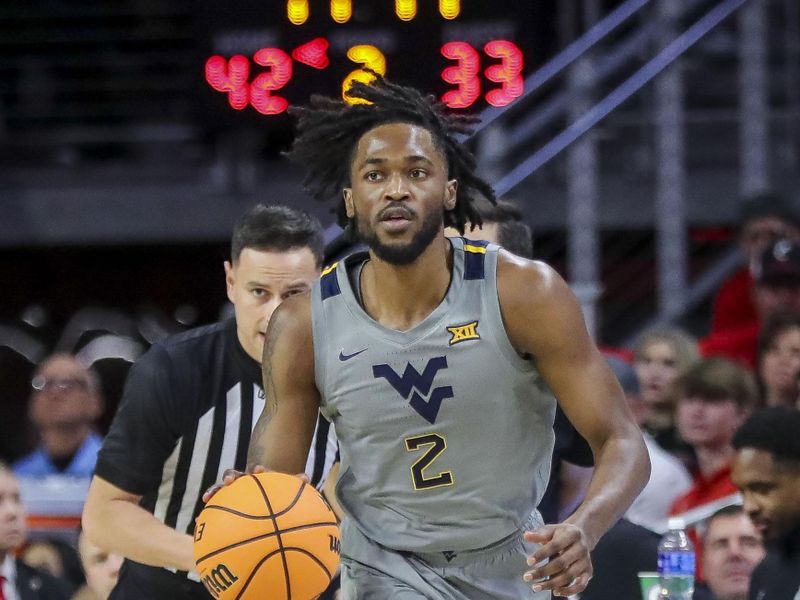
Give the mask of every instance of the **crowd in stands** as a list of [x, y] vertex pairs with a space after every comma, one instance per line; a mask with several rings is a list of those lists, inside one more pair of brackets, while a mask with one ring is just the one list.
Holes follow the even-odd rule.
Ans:
[[[608, 359], [645, 437], [652, 465], [651, 480], [626, 514], [594, 550], [595, 575], [582, 599], [638, 598], [637, 572], [655, 571], [656, 545], [671, 516], [682, 516], [689, 525], [698, 555], [698, 589], [695, 597], [704, 600], [747, 600], [751, 574], [766, 554], [762, 533], [742, 507], [742, 490], [735, 485], [731, 471], [736, 450], [734, 437], [751, 415], [773, 406], [796, 412], [800, 409], [800, 220], [787, 202], [771, 195], [746, 202], [738, 235], [745, 265], [720, 288], [707, 336], [699, 341], [680, 328], [662, 327], [641, 334], [629, 362], [609, 353]], [[22, 486], [22, 501], [7, 509], [9, 526], [0, 528], [0, 585], [8, 585], [12, 576], [19, 585], [37, 585], [49, 594], [35, 597], [103, 600], [108, 597], [123, 559], [95, 546], [78, 531], [78, 520], [27, 520], [35, 527], [26, 534], [23, 503], [36, 500], [24, 494], [28, 482], [51, 477], [89, 480], [106, 425], [117, 401], [103, 396], [107, 388], [119, 389], [127, 369], [146, 346], [141, 338], [100, 326], [80, 344], [46, 357], [15, 373], [29, 382], [28, 419], [35, 431], [36, 444], [24, 453], [3, 447], [0, 462], [0, 501]], [[567, 443], [553, 467], [560, 479], [552, 519], [575, 505], [592, 472], [583, 460], [571, 461]], [[104, 381], [96, 366], [105, 360], [114, 361], [113, 382]], [[503, 205], [498, 221], [509, 218], [519, 230], [520, 212]], [[88, 343], [108, 335], [104, 348], [87, 351]], [[8, 339], [0, 339], [4, 352], [22, 352]], [[28, 439], [15, 430], [0, 432], [18, 440]], [[481, 238], [481, 229], [468, 234]]]

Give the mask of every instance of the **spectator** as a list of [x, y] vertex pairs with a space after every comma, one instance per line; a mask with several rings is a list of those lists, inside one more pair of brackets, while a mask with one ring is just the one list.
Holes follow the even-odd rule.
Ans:
[[761, 536], [740, 505], [733, 505], [721, 509], [714, 513], [707, 522], [702, 541], [703, 571], [707, 586], [699, 586], [695, 593], [694, 600], [747, 600], [752, 572], [765, 556], [765, 550]]
[[758, 379], [761, 395], [762, 405], [796, 407], [798, 391], [797, 379], [800, 374], [800, 313], [783, 313], [771, 317], [764, 325], [758, 337]]
[[80, 556], [86, 578], [86, 584], [73, 596], [72, 600], [107, 600], [118, 579], [119, 571], [123, 561], [122, 556], [103, 550], [89, 541], [85, 534], [81, 531], [78, 544]]
[[800, 242], [800, 218], [794, 208], [782, 198], [774, 194], [764, 194], [749, 199], [742, 203], [738, 236], [739, 248], [746, 261], [745, 266], [724, 282], [715, 300], [712, 317], [711, 330], [712, 335], [724, 331], [728, 331], [756, 324], [758, 319], [752, 299], [753, 281], [752, 273], [757, 269], [760, 254], [777, 241], [785, 238]]
[[780, 240], [763, 252], [758, 265], [754, 272], [753, 300], [757, 316], [757, 320], [747, 325], [713, 333], [701, 342], [701, 353], [706, 356], [724, 356], [754, 369], [756, 365], [757, 340], [761, 322], [765, 323], [771, 317], [783, 312], [800, 313], [800, 246], [790, 240]]
[[800, 411], [783, 407], [769, 407], [753, 414], [736, 433], [733, 444], [736, 451], [732, 476], [744, 499], [744, 509], [769, 546], [767, 556], [753, 572], [749, 597], [753, 600], [795, 600], [800, 594]]
[[[670, 508], [673, 502], [692, 486], [692, 478], [681, 462], [659, 446], [649, 434], [643, 433], [651, 463], [651, 473], [648, 483], [625, 514], [625, 518], [631, 522], [659, 533], [665, 532]], [[631, 365], [616, 357], [606, 357], [622, 388], [635, 419], [642, 426], [645, 412], [641, 398], [639, 382]]]
[[69, 590], [66, 584], [45, 572], [37, 570], [14, 558], [11, 552], [23, 544], [27, 534], [25, 522], [25, 511], [21, 502], [18, 482], [11, 469], [4, 463], [0, 462], [0, 596], [10, 600], [34, 599], [39, 600], [66, 600], [69, 596]]
[[30, 566], [46, 572], [67, 583], [72, 591], [85, 583], [83, 571], [78, 553], [74, 545], [63, 539], [55, 537], [45, 537], [36, 539], [27, 544], [19, 557], [24, 562]]
[[[466, 225], [463, 237], [467, 239], [478, 240], [486, 240], [497, 244], [514, 254], [527, 258], [532, 258], [533, 240], [531, 228], [525, 221], [523, 214], [515, 203], [505, 200], [498, 200], [496, 205], [485, 200], [477, 204], [478, 210], [483, 222], [480, 226]], [[445, 229], [445, 234], [450, 237], [462, 235], [454, 228], [449, 227]]]
[[[670, 512], [674, 516], [695, 509], [713, 511], [718, 501], [734, 503], [737, 490], [730, 478], [732, 460], [734, 452], [731, 441], [736, 430], [747, 416], [755, 402], [756, 395], [755, 386], [749, 374], [734, 363], [722, 358], [710, 358], [701, 361], [682, 375], [677, 384], [679, 396], [677, 418], [679, 434], [694, 448], [697, 460], [693, 484], [689, 491], [674, 502]], [[690, 529], [689, 534], [695, 544], [699, 558], [702, 552], [695, 529]], [[698, 560], [698, 578], [702, 580], [702, 561]]]
[[762, 254], [759, 268], [756, 272], [756, 284], [753, 297], [759, 319], [762, 323], [772, 316], [784, 312], [800, 312], [800, 244], [787, 240], [781, 240]]
[[677, 450], [681, 445], [675, 429], [674, 419], [675, 409], [675, 396], [674, 383], [680, 374], [699, 360], [699, 354], [696, 341], [680, 329], [672, 328], [658, 328], [644, 333], [638, 340], [634, 348], [634, 360], [633, 365], [640, 384], [642, 407], [641, 421], [644, 430], [650, 434], [661, 447], [669, 451]]
[[23, 551], [20, 553], [19, 558], [27, 565], [48, 573], [59, 579], [65, 579], [65, 567], [58, 549], [48, 540], [44, 539], [34, 541], [26, 545]]
[[32, 380], [32, 394], [30, 399], [29, 414], [40, 438], [40, 445], [35, 451], [15, 462], [13, 468], [16, 475], [22, 477], [42, 477], [59, 474], [75, 477], [90, 478], [95, 466], [97, 453], [103, 440], [93, 429], [93, 423], [100, 416], [103, 405], [97, 377], [74, 357], [66, 354], [56, 354], [46, 359], [38, 368]]

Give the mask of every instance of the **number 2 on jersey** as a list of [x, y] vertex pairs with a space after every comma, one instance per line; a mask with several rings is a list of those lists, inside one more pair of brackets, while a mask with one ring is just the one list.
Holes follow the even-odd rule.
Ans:
[[411, 465], [412, 482], [415, 490], [420, 491], [454, 484], [452, 471], [445, 471], [429, 477], [424, 471], [447, 449], [446, 439], [438, 434], [427, 434], [405, 439], [406, 450], [410, 452], [427, 449], [422, 456]]

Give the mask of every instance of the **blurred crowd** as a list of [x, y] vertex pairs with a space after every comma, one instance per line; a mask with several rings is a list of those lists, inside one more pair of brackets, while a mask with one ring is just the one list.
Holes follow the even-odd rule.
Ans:
[[[645, 437], [652, 464], [651, 480], [626, 514], [595, 550], [595, 577], [582, 598], [629, 598], [622, 589], [637, 589], [636, 573], [656, 570], [656, 545], [671, 515], [684, 517], [698, 553], [698, 598], [746, 600], [752, 570], [765, 557], [765, 543], [732, 477], [735, 433], [751, 415], [770, 407], [800, 409], [800, 218], [787, 200], [771, 195], [751, 199], [744, 204], [738, 235], [744, 265], [718, 290], [707, 335], [700, 339], [676, 327], [664, 326], [643, 332], [632, 349], [608, 349], [608, 358]], [[13, 552], [17, 585], [37, 590], [35, 597], [105, 600], [113, 587], [122, 559], [93, 545], [79, 533], [79, 514], [60, 514], [58, 486], [52, 488], [51, 511], [36, 488], [36, 481], [64, 479], [89, 481], [103, 436], [114, 411], [127, 369], [148, 344], [99, 312], [80, 330], [81, 343], [32, 363], [19, 336], [0, 339], [3, 353], [1, 366], [28, 384], [27, 424], [20, 419], [3, 419], [2, 439], [17, 442], [0, 448], [0, 517], [0, 566]], [[549, 520], [563, 518], [579, 502], [591, 477], [591, 462], [568, 451], [554, 458]], [[529, 254], [530, 231], [513, 203], [501, 203], [497, 209], [486, 208], [484, 228], [466, 232], [471, 237], [489, 237], [520, 254]], [[25, 447], [31, 440], [24, 433], [26, 425], [34, 428], [34, 447]], [[162, 330], [163, 336], [181, 327], [174, 324]], [[0, 569], [0, 585], [9, 577]]]

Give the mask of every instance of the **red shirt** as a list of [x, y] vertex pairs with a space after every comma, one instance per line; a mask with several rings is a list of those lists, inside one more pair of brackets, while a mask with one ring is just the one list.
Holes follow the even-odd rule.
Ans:
[[712, 313], [711, 328], [712, 335], [722, 331], [740, 328], [757, 322], [758, 320], [752, 298], [753, 280], [749, 268], [743, 267], [726, 280], [722, 285], [715, 299]]
[[[706, 479], [699, 473], [695, 473], [693, 486], [682, 496], [675, 500], [670, 511], [670, 515], [677, 515], [738, 492], [730, 477], [731, 471], [730, 463]], [[695, 547], [696, 559], [696, 577], [697, 581], [703, 581], [702, 564], [702, 546], [695, 527], [689, 527], [687, 532]]]
[[670, 511], [670, 515], [677, 515], [732, 494], [735, 494], [738, 490], [731, 480], [731, 465], [729, 464], [705, 479], [699, 472], [694, 474], [694, 484], [686, 493], [675, 500]]
[[700, 352], [704, 357], [715, 356], [722, 356], [730, 359], [752, 370], [756, 369], [758, 335], [761, 325], [757, 322], [734, 329], [713, 333], [699, 341]]

